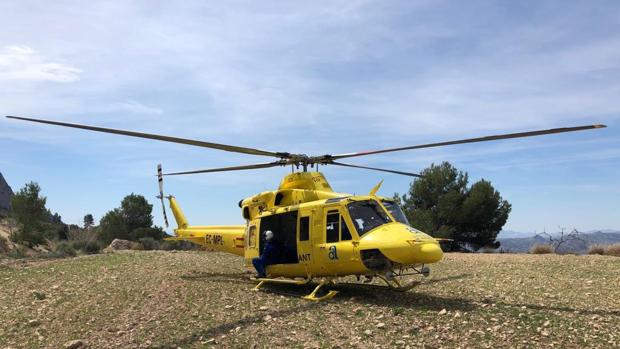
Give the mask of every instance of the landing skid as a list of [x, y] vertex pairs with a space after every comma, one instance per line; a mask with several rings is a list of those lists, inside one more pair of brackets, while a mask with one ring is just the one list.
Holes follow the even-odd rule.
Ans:
[[311, 280], [312, 279], [308, 278], [300, 280], [293, 279], [273, 278], [251, 278], [251, 280], [255, 281], [259, 281], [259, 283], [251, 290], [256, 291], [258, 291], [263, 284], [267, 283], [286, 284], [299, 285], [303, 285], [308, 284]]
[[[403, 285], [399, 280], [400, 279], [407, 275], [413, 275], [420, 274], [426, 276], [430, 275], [428, 268], [422, 268], [422, 270], [414, 273], [408, 274], [403, 273], [401, 269], [398, 273], [391, 272], [387, 275], [378, 274], [374, 275], [384, 281], [387, 287], [391, 290], [399, 292], [405, 292], [421, 284], [421, 281], [411, 281]], [[335, 284], [335, 278], [323, 278], [317, 285], [312, 292], [302, 297], [303, 299], [313, 301], [321, 301], [330, 299], [337, 295], [339, 291], [331, 290], [326, 290], [324, 287]], [[250, 278], [254, 281], [258, 281], [258, 284], [251, 290], [255, 291], [259, 291], [263, 285], [267, 283], [297, 285], [307, 285], [312, 281], [312, 277], [309, 276], [304, 279], [270, 278]], [[372, 276], [370, 276], [369, 281], [372, 280]]]
[[[322, 294], [324, 290], [322, 288], [330, 284], [334, 284], [334, 281], [330, 279], [322, 279], [319, 283], [313, 290], [310, 294], [302, 297], [303, 299], [313, 301], [321, 301], [330, 299], [334, 297], [339, 291], [329, 290], [325, 294], [318, 296], [318, 294]], [[308, 278], [301, 280], [290, 279], [268, 278], [252, 278], [252, 280], [260, 282], [251, 290], [255, 291], [259, 291], [262, 286], [267, 283], [283, 284], [304, 285], [308, 284], [312, 279]]]

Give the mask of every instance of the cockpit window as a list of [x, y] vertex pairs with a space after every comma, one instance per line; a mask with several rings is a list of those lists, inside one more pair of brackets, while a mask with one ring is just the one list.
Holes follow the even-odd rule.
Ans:
[[410, 224], [404, 213], [401, 208], [396, 202], [388, 200], [382, 200], [383, 204], [390, 213], [394, 219], [398, 222], [408, 225], [410, 225]]
[[391, 222], [391, 220], [382, 207], [375, 200], [366, 200], [364, 201], [358, 201], [350, 203], [347, 205], [351, 218], [360, 237], [369, 231], [383, 224]]

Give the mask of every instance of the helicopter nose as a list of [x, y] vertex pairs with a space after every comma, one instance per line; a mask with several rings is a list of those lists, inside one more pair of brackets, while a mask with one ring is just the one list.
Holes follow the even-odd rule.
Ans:
[[405, 265], [434, 263], [440, 261], [443, 257], [443, 252], [437, 241], [429, 235], [400, 224], [392, 226], [370, 232], [361, 239], [360, 249], [366, 249], [375, 248], [380, 250], [388, 259], [394, 262]]
[[419, 252], [417, 258], [418, 262], [425, 263], [434, 263], [440, 261], [443, 257], [443, 252], [439, 245], [434, 243], [425, 243], [419, 246], [418, 245]]
[[438, 244], [434, 242], [421, 242], [408, 240], [406, 243], [402, 243], [397, 246], [393, 246], [390, 248], [379, 249], [388, 259], [404, 265], [415, 264], [425, 264], [439, 262], [443, 257], [443, 252]]

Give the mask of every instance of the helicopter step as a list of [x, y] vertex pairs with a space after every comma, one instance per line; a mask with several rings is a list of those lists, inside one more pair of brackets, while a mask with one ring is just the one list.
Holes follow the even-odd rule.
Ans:
[[[334, 281], [330, 279], [322, 279], [313, 290], [310, 294], [302, 297], [303, 299], [313, 301], [321, 301], [330, 299], [334, 297], [339, 291], [329, 290], [324, 294], [318, 297], [317, 295], [322, 293], [322, 288], [330, 284], [334, 284]], [[301, 285], [305, 285], [311, 282], [313, 278], [307, 278], [300, 280], [291, 279], [271, 278], [251, 278], [251, 280], [260, 282], [251, 290], [255, 291], [259, 291], [262, 286], [267, 283], [286, 284]]]

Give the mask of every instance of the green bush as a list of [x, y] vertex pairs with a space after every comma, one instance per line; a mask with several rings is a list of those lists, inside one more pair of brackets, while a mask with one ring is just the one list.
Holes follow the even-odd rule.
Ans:
[[40, 233], [39, 231], [35, 231], [21, 230], [24, 228], [14, 232], [10, 237], [13, 242], [18, 243], [32, 247], [33, 246], [39, 245], [44, 243], [46, 238], [44, 233]]
[[9, 251], [9, 242], [4, 237], [0, 236], [0, 253], [5, 253]]
[[162, 228], [158, 227], [141, 227], [143, 228], [138, 228], [130, 232], [129, 236], [131, 241], [139, 241], [143, 238], [150, 238], [156, 240], [160, 240], [164, 237], [165, 233]]
[[178, 241], [180, 240], [167, 241], [165, 240], [160, 243], [160, 249], [165, 250], [193, 250], [197, 249], [197, 245], [192, 243], [188, 241]]
[[25, 248], [21, 246], [16, 246], [15, 248], [7, 253], [7, 256], [11, 258], [17, 259], [21, 259], [27, 257], [28, 254], [26, 248]]
[[63, 258], [64, 257], [73, 257], [77, 255], [77, 252], [71, 243], [67, 241], [61, 241], [56, 243], [54, 247], [53, 246], [52, 256], [57, 257]]
[[56, 229], [63, 225], [59, 215], [52, 215], [50, 211], [45, 207], [46, 203], [46, 197], [40, 195], [41, 189], [39, 185], [34, 182], [30, 182], [11, 197], [11, 215], [18, 224], [18, 230], [11, 235], [11, 240], [31, 247], [37, 245], [44, 244], [46, 240], [56, 238], [61, 231]]
[[145, 238], [140, 238], [138, 241], [142, 246], [144, 250], [155, 250], [159, 249], [159, 245], [158, 241], [157, 241], [151, 237], [143, 237]]
[[102, 248], [102, 243], [99, 241], [93, 240], [89, 241], [83, 240], [70, 240], [69, 242], [74, 249], [82, 252], [86, 254], [94, 254], [99, 253]]
[[88, 241], [82, 250], [84, 253], [89, 254], [96, 254], [100, 252], [102, 248], [103, 247], [101, 242], [97, 241]]
[[85, 251], [86, 246], [88, 242], [83, 240], [70, 240], [68, 241], [75, 250]]

